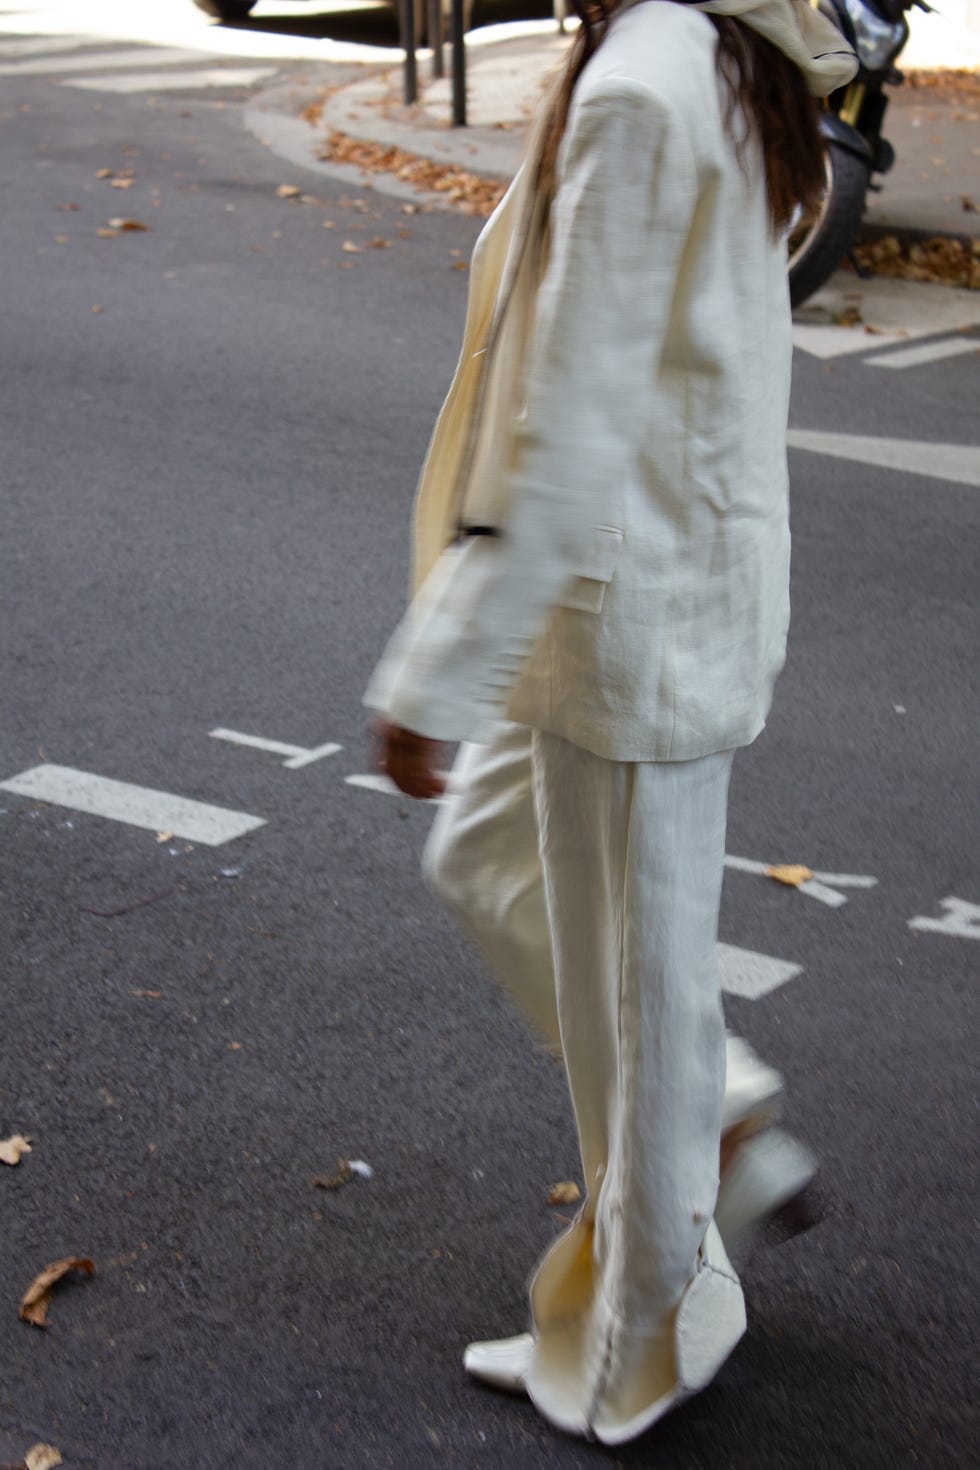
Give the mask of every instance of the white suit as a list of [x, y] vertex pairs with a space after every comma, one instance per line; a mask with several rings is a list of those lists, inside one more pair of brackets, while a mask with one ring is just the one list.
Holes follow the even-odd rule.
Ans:
[[[534, 187], [533, 154], [476, 245], [463, 353], [422, 474], [416, 520], [416, 596], [373, 678], [366, 700], [400, 726], [437, 739], [477, 742], [456, 773], [465, 788], [434, 835], [431, 862], [451, 900], [504, 978], [539, 946], [544, 994], [554, 993], [589, 1193], [578, 1221], [545, 1260], [531, 1289], [535, 1331], [524, 1381], [536, 1404], [558, 1425], [619, 1443], [711, 1377], [745, 1328], [741, 1291], [712, 1226], [724, 1089], [724, 1034], [714, 957], [731, 752], [759, 734], [786, 646], [789, 552], [785, 442], [791, 347], [784, 246], [770, 234], [761, 152], [753, 136], [732, 140], [708, 12], [737, 13], [791, 55], [819, 93], [849, 78], [855, 63], [837, 33], [801, 0], [709, 0], [692, 6], [648, 0], [623, 8], [576, 84], [550, 205]], [[535, 870], [539, 892], [533, 925], [508, 899]], [[497, 941], [482, 915], [495, 892], [502, 902]], [[523, 818], [505, 810], [525, 790]]]

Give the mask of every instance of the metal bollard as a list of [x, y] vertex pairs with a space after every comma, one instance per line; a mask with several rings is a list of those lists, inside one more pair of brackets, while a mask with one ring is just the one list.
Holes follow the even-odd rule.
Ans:
[[403, 97], [405, 105], [414, 105], [418, 99], [418, 87], [415, 20], [415, 0], [399, 0], [399, 13], [400, 39], [402, 47], [405, 52]]
[[436, 78], [442, 78], [445, 72], [443, 38], [443, 17], [442, 0], [428, 0], [428, 39], [432, 52], [432, 75]]
[[466, 126], [467, 119], [465, 43], [465, 0], [452, 0], [452, 70], [453, 126]]

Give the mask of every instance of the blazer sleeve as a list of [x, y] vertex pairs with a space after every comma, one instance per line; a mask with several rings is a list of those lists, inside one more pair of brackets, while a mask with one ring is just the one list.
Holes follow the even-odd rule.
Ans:
[[506, 516], [499, 536], [474, 536], [443, 554], [396, 631], [369, 685], [364, 701], [407, 729], [440, 740], [485, 740], [494, 722], [505, 717], [508, 696], [551, 611], [587, 556], [596, 525], [608, 524], [613, 502], [635, 456], [650, 394], [654, 390], [678, 275], [697, 200], [697, 177], [690, 139], [678, 115], [657, 95], [627, 80], [616, 80], [574, 107], [559, 163], [559, 183], [552, 211], [549, 262], [538, 295], [525, 372], [526, 409], [511, 430], [513, 442]]

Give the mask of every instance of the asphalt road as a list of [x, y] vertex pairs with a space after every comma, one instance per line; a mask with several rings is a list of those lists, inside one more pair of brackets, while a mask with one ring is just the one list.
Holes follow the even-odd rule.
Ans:
[[[242, 127], [241, 92], [113, 95], [30, 74], [4, 77], [0, 167], [3, 288], [0, 782], [50, 763], [252, 814], [266, 825], [214, 848], [0, 790], [0, 1136], [30, 1134], [34, 1152], [0, 1174], [0, 1458], [15, 1463], [36, 1440], [60, 1446], [66, 1464], [109, 1470], [313, 1470], [367, 1466], [958, 1467], [972, 1463], [976, 1310], [974, 1088], [980, 883], [976, 845], [978, 485], [794, 451], [794, 620], [788, 666], [766, 734], [736, 762], [729, 853], [878, 880], [831, 904], [742, 870], [727, 877], [721, 938], [739, 949], [792, 962], [801, 972], [755, 1000], [731, 999], [730, 1021], [790, 1077], [789, 1123], [821, 1153], [832, 1215], [814, 1234], [755, 1257], [745, 1274], [751, 1330], [714, 1385], [641, 1441], [614, 1454], [559, 1435], [526, 1404], [479, 1390], [459, 1367], [465, 1341], [522, 1329], [527, 1269], [560, 1228], [547, 1189], [577, 1171], [562, 1074], [541, 1056], [418, 879], [417, 859], [431, 813], [345, 779], [370, 772], [360, 691], [402, 605], [412, 484], [458, 345], [474, 221], [427, 212], [287, 166]], [[975, 444], [976, 356], [888, 372], [867, 363], [880, 339], [828, 361], [799, 353], [792, 420], [801, 428], [932, 443]], [[36, 1271], [69, 1254], [94, 1259], [95, 1275], [57, 1288], [46, 1332], [17, 1321], [18, 1302]], [[336, 741], [340, 751], [290, 769], [283, 754], [210, 737], [218, 727], [309, 750]], [[313, 1187], [346, 1156], [375, 1170], [332, 1192]], [[306, 188], [316, 204], [276, 197], [281, 183]], [[152, 228], [99, 236], [120, 215]], [[914, 918], [945, 919], [948, 932], [909, 927]]]

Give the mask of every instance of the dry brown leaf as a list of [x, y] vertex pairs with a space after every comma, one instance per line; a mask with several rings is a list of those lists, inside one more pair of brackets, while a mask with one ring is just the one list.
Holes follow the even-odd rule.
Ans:
[[65, 202], [58, 206], [59, 211], [64, 212], [73, 212], [78, 211], [82, 208], [77, 202]]
[[36, 1277], [23, 1297], [20, 1308], [20, 1319], [41, 1328], [46, 1327], [46, 1319], [54, 1285], [71, 1271], [78, 1270], [91, 1276], [95, 1269], [92, 1259], [72, 1256], [51, 1264]]
[[338, 1189], [352, 1180], [355, 1176], [355, 1172], [352, 1168], [349, 1160], [341, 1157], [338, 1161], [338, 1173], [333, 1176], [316, 1176], [312, 1181], [312, 1187], [330, 1190]]
[[163, 998], [165, 993], [159, 990], [143, 989], [132, 989], [129, 993], [132, 997], [139, 998], [150, 998], [152, 999]]
[[173, 840], [174, 836], [174, 831], [159, 831], [156, 835], [157, 844], [164, 844]]
[[243, 1043], [236, 1041], [231, 1041], [227, 1043], [227, 1050], [230, 1052], [236, 1052], [243, 1049]]
[[121, 234], [121, 230], [105, 227], [107, 228], [99, 228], [96, 233], [101, 238], [112, 238], [117, 237]]
[[325, 229], [331, 229], [335, 228], [335, 222], [332, 220], [324, 220], [322, 227]]
[[452, 269], [459, 271], [466, 271], [469, 269], [469, 265], [467, 261], [458, 261], [453, 264]]
[[0, 1141], [0, 1163], [13, 1166], [17, 1165], [23, 1155], [33, 1151], [28, 1138], [18, 1133]]
[[144, 223], [134, 219], [121, 217], [109, 220], [109, 227], [120, 232], [140, 232], [147, 231], [150, 227]]
[[351, 253], [360, 253], [361, 247], [351, 240], [347, 240], [343, 242], [342, 249], [344, 252]]
[[301, 194], [301, 189], [295, 185], [283, 184], [276, 189], [276, 194], [278, 198], [287, 199], [298, 198]]
[[24, 1470], [54, 1470], [64, 1463], [61, 1454], [56, 1447], [37, 1442], [27, 1453], [24, 1460]]
[[570, 1204], [578, 1201], [582, 1198], [579, 1186], [573, 1181], [563, 1181], [553, 1185], [547, 1197], [549, 1205]]
[[100, 314], [104, 312], [104, 307], [100, 305], [93, 305], [91, 309], [93, 314]]
[[68, 245], [70, 241], [70, 237], [63, 235], [57, 235], [54, 237], [55, 243], [62, 245]]
[[391, 241], [379, 236], [371, 238], [369, 244], [370, 248], [377, 249], [386, 249], [391, 248]]
[[99, 169], [95, 176], [99, 179], [108, 179], [112, 178], [114, 174], [114, 170], [107, 168]]
[[110, 180], [110, 187], [118, 189], [128, 189], [132, 187], [135, 181], [130, 177], [118, 177]]
[[814, 872], [804, 865], [785, 864], [768, 866], [766, 870], [766, 875], [779, 882], [788, 886], [798, 887], [803, 883], [813, 878]]

